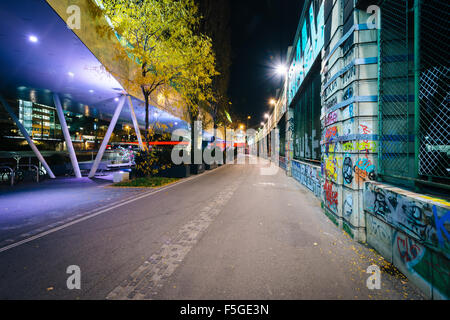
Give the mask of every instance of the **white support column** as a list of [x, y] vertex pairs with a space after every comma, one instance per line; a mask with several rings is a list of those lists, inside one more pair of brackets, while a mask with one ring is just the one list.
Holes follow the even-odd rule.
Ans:
[[56, 108], [61, 127], [65, 140], [69, 153], [71, 161], [74, 171], [76, 178], [82, 178], [75, 152], [73, 146], [68, 128], [65, 118], [60, 99], [58, 95], [59, 94], [54, 93], [53, 96], [54, 103]]
[[90, 178], [96, 177], [95, 176], [96, 172], [101, 161], [105, 150], [109, 142], [112, 133], [117, 122], [123, 107], [126, 99], [126, 95], [123, 95], [120, 99], [117, 106], [107, 131], [103, 140], [100, 148], [90, 172], [89, 177]]
[[55, 176], [43, 157], [36, 146], [26, 130], [22, 124], [14, 113], [12, 109], [3, 97], [0, 96], [0, 101], [3, 105], [6, 110], [12, 118], [18, 127], [20, 131], [28, 143], [35, 154], [46, 170], [49, 175], [51, 179], [55, 179]]
[[138, 139], [141, 150], [145, 150], [140, 131], [139, 126], [134, 109], [131, 98], [131, 96], [128, 96], [128, 101], [131, 112], [131, 116], [133, 123], [134, 128]]

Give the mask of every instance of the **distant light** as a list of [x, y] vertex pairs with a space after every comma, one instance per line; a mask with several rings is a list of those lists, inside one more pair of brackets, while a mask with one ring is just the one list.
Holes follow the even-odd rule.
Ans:
[[266, 124], [263, 122], [261, 122], [261, 126], [264, 126]]
[[154, 115], [155, 118], [158, 117], [158, 113], [155, 112]]
[[287, 69], [283, 64], [282, 66], [281, 64], [277, 66], [276, 69], [276, 73], [279, 75], [285, 75], [287, 73]]
[[29, 41], [35, 43], [39, 42], [38, 41], [38, 38], [36, 36], [32, 35], [30, 36], [29, 37]]
[[114, 100], [114, 101], [118, 102], [119, 100], [120, 99], [116, 97]]
[[269, 118], [269, 114], [266, 113], [264, 116], [267, 120]]
[[270, 99], [269, 102], [270, 105], [275, 106], [276, 104], [276, 100], [274, 99]]
[[178, 125], [178, 122], [175, 122], [174, 125]]
[[90, 89], [92, 90], [89, 90], [90, 93], [94, 93], [94, 90]]
[[68, 72], [68, 74], [70, 77], [74, 77], [74, 73], [70, 72]]

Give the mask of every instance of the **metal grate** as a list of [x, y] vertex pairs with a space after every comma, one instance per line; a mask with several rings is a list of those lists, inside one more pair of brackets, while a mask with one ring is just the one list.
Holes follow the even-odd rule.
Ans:
[[413, 131], [413, 103], [410, 90], [413, 86], [411, 59], [412, 52], [409, 28], [408, 1], [404, 0], [386, 0], [381, 7], [381, 27], [379, 44], [380, 66], [379, 94], [380, 114], [380, 174], [393, 174], [405, 176], [413, 176], [413, 142], [411, 138]]
[[[449, 157], [450, 153], [449, 120], [450, 115], [449, 104], [449, 45], [447, 38], [450, 31], [449, 24], [449, 5], [447, 0], [386, 0], [381, 3], [381, 29], [379, 35], [379, 116], [380, 138], [379, 171], [381, 175], [396, 176], [449, 183], [450, 173]], [[420, 4], [420, 16], [414, 15], [416, 4]], [[415, 104], [415, 95], [419, 96], [419, 105]], [[420, 33], [414, 32], [420, 29]]]
[[450, 102], [449, 79], [450, 48], [448, 37], [450, 30], [449, 22], [450, 18], [449, 10], [450, 6], [448, 0], [429, 0], [421, 1], [420, 42], [420, 138], [419, 174], [421, 176], [450, 179], [450, 165], [449, 161], [450, 151]]

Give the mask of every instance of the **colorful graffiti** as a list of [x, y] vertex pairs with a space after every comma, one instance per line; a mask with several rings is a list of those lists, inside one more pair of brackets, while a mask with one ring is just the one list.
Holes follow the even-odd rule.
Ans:
[[338, 177], [338, 160], [336, 157], [332, 156], [324, 156], [325, 168], [325, 176], [330, 180], [337, 181]]
[[321, 168], [302, 163], [294, 160], [292, 162], [292, 177], [305, 186], [314, 193], [317, 198], [321, 198]]
[[427, 290], [432, 297], [436, 298], [436, 291], [440, 294], [439, 298], [448, 299], [450, 296], [450, 260], [442, 254], [428, 248], [428, 247], [400, 232], [395, 232], [392, 245], [392, 251], [394, 258], [394, 264], [403, 272], [407, 275], [409, 279], [416, 283], [423, 288], [425, 285], [435, 290], [435, 291]]
[[330, 142], [334, 139], [339, 135], [338, 131], [338, 127], [337, 126], [333, 126], [326, 129], [325, 134], [325, 140], [326, 142]]
[[375, 167], [369, 159], [365, 158], [362, 158], [358, 159], [354, 168], [354, 171], [357, 178], [357, 182], [363, 182], [367, 180], [367, 179], [374, 180], [375, 171]]
[[330, 181], [326, 180], [324, 184], [324, 200], [325, 204], [328, 208], [336, 213], [337, 212], [338, 202], [338, 193], [336, 190], [336, 186]]
[[443, 252], [450, 258], [450, 211], [442, 207], [418, 200], [421, 198], [415, 198], [390, 191], [380, 187], [373, 183], [366, 183], [364, 195], [364, 202], [365, 210], [375, 215], [387, 223], [404, 232], [415, 239], [424, 243], [431, 247]]
[[353, 163], [351, 158], [350, 157], [346, 157], [344, 160], [343, 165], [343, 170], [342, 168], [344, 183], [347, 184], [351, 184], [353, 181]]
[[375, 248], [388, 259], [392, 258], [395, 266], [428, 294], [430, 298], [439, 298], [448, 299], [450, 294], [450, 212], [447, 206], [441, 206], [441, 202], [432, 203], [422, 200], [420, 195], [407, 194], [401, 194], [392, 190], [388, 190], [375, 183], [366, 183], [364, 194], [364, 210], [368, 213], [366, 217], [367, 229], [367, 242]]
[[329, 113], [325, 118], [325, 126], [328, 126], [333, 124], [337, 122], [338, 118], [337, 112], [336, 111]]
[[423, 256], [424, 252], [424, 248], [416, 243], [413, 239], [408, 237], [405, 235], [398, 234], [395, 238], [396, 249], [398, 250], [398, 253], [404, 263], [416, 264], [419, 259]]
[[388, 225], [377, 218], [373, 215], [369, 214], [366, 218], [367, 222], [366, 221], [367, 231], [367, 239], [368, 243], [372, 244], [380, 253], [385, 254], [389, 257], [389, 260], [391, 260], [392, 254], [391, 249], [392, 251], [391, 244], [392, 238], [389, 225]]
[[350, 220], [351, 217], [353, 213], [353, 196], [350, 194], [348, 194], [345, 199], [344, 201], [343, 208], [343, 215], [345, 219]]
[[[369, 152], [376, 152], [377, 150], [377, 146], [376, 142], [372, 142], [367, 139], [366, 139], [361, 142], [358, 142], [358, 149], [359, 151], [363, 151], [366, 153], [366, 157], [367, 157]], [[369, 127], [369, 124], [360, 124], [360, 134], [364, 136], [372, 134], [373, 131], [371, 127]]]
[[324, 4], [319, 5], [315, 2], [309, 6], [309, 13], [304, 20], [300, 35], [294, 48], [294, 55], [293, 60], [289, 69], [288, 76], [289, 80], [288, 85], [288, 103], [291, 103], [314, 62], [320, 54], [324, 44]]

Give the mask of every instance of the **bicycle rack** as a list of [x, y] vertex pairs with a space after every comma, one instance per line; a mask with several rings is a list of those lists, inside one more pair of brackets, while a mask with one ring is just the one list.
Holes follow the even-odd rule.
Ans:
[[23, 165], [18, 165], [16, 169], [17, 172], [21, 167], [25, 167], [34, 169], [36, 172], [36, 182], [40, 183], [39, 182], [40, 176], [40, 172], [39, 168], [35, 165], [29, 164], [21, 164]]
[[[10, 181], [11, 186], [14, 186], [15, 174], [14, 170], [11, 167], [7, 166], [0, 166], [0, 170], [6, 170], [10, 171], [10, 177], [11, 183]], [[5, 173], [2, 173], [2, 177], [3, 175]]]

